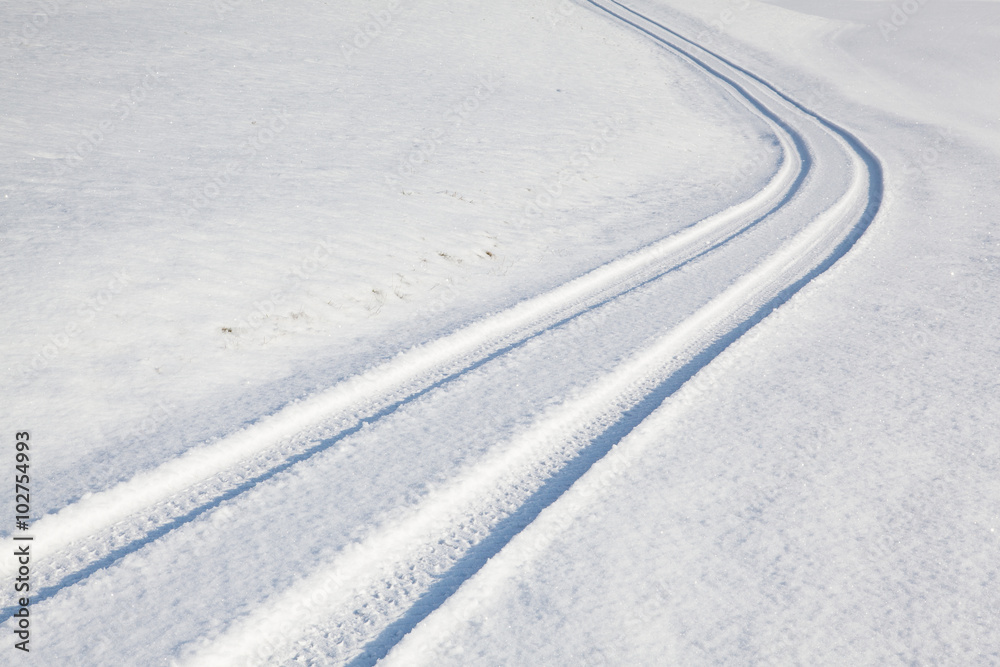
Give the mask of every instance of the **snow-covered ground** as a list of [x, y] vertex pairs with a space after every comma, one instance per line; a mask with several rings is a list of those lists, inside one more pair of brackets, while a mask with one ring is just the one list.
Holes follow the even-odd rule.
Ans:
[[[4, 452], [14, 475], [16, 432], [31, 432], [31, 527], [17, 530], [13, 488], [2, 515], [3, 664], [395, 664], [993, 664], [1000, 661], [998, 326], [1000, 171], [1000, 1], [655, 0], [467, 3], [445, 0], [280, 4], [256, 1], [98, 3], [13, 0], [0, 9], [0, 174]], [[31, 540], [30, 654], [17, 651], [16, 548]]]

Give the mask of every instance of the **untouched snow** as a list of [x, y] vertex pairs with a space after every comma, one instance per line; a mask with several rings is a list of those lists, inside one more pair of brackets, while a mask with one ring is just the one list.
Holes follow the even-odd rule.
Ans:
[[1000, 158], [1000, 2], [968, 1], [654, 0], [469, 4], [444, 0], [312, 3], [293, 9], [267, 2], [7, 3], [0, 13], [2, 174], [0, 186], [4, 433], [32, 432], [32, 652], [14, 650], [14, 497], [3, 506], [4, 664], [589, 664], [992, 664], [1000, 660], [997, 565], [1000, 508], [997, 163]]

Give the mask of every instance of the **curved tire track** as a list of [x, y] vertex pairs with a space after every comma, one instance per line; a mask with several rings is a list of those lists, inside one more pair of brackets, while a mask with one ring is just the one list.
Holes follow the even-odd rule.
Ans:
[[[812, 160], [799, 133], [734, 82], [726, 83], [746, 106], [770, 126], [781, 147], [781, 162], [768, 184], [750, 198], [678, 232], [498, 314], [485, 318], [445, 337], [402, 354], [391, 361], [341, 383], [327, 391], [285, 409], [215, 443], [199, 447], [105, 491], [91, 494], [34, 524], [35, 545], [34, 560], [41, 585], [34, 600], [43, 601], [260, 484], [330, 448], [357, 431], [538, 336], [719, 249], [773, 214], [796, 196], [810, 171]], [[8, 556], [0, 564], [0, 573], [9, 575], [17, 566]], [[0, 540], [0, 548], [6, 555], [13, 552], [11, 537]], [[17, 609], [11, 605], [0, 612], [0, 623]], [[47, 577], [46, 560], [59, 575]]]
[[[222, 636], [199, 646], [190, 664], [228, 664], [232, 662], [267, 662], [290, 656], [346, 662], [352, 665], [373, 665], [440, 606], [593, 465], [666, 398], [740, 336], [841, 258], [869, 226], [882, 205], [882, 169], [876, 157], [853, 134], [801, 105], [764, 80], [617, 2], [586, 1], [679, 54], [742, 96], [765, 117], [780, 120], [803, 150], [803, 165], [824, 156], [808, 154], [806, 134], [820, 132], [832, 137], [849, 162], [852, 180], [837, 201], [817, 214], [797, 235], [677, 327], [576, 396], [549, 410], [523, 434], [502, 445], [418, 505], [340, 553], [338, 557], [229, 628]], [[338, 637], [336, 650], [316, 638], [332, 631]], [[788, 198], [811, 196], [794, 187]], [[800, 123], [802, 135], [791, 126]]]

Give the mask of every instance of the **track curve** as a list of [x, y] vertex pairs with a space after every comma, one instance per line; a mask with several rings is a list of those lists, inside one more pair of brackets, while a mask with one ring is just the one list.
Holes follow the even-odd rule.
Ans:
[[[771, 84], [620, 4], [589, 1], [592, 5], [670, 48], [745, 98], [761, 115], [786, 130], [805, 166], [800, 175], [805, 182], [812, 162], [831, 160], [830, 147], [817, 136], [825, 133], [841, 153], [849, 178], [841, 194], [779, 248], [665, 336], [571, 400], [556, 407], [501, 452], [469, 470], [428, 501], [390, 523], [310, 577], [203, 649], [191, 664], [214, 664], [225, 656], [239, 655], [253, 662], [291, 654], [318, 661], [323, 654], [334, 663], [369, 666], [382, 658], [408, 633], [424, 621], [567, 489], [660, 402], [737, 338], [840, 259], [866, 230], [882, 205], [882, 173], [879, 161], [856, 137], [780, 92]], [[384, 615], [381, 632], [363, 631], [330, 598], [349, 600], [365, 609], [389, 598], [397, 613]], [[341, 636], [369, 637], [340, 653], [314, 637], [322, 628], [335, 628]], [[802, 192], [802, 183], [768, 216], [798, 198], [826, 199], [828, 195], [813, 181], [811, 194]], [[285, 640], [287, 627], [310, 627], [297, 642]], [[413, 665], [405, 651], [396, 662]], [[434, 572], [421, 581], [415, 572]], [[251, 636], [259, 640], [248, 648]]]
[[[783, 157], [768, 185], [750, 199], [538, 297], [401, 356], [219, 442], [201, 447], [119, 486], [76, 502], [36, 524], [40, 588], [34, 599], [71, 614], [90, 589], [102, 590], [113, 568], [115, 581], [140, 592], [164, 586], [181, 555], [210, 543], [213, 553], [244, 547], [242, 536], [279, 526], [286, 512], [275, 500], [280, 480], [294, 475], [303, 491], [281, 501], [300, 507], [299, 526], [320, 526], [330, 534], [285, 536], [303, 554], [297, 564], [308, 575], [297, 581], [282, 578], [280, 563], [266, 539], [254, 544], [276, 583], [247, 593], [246, 609], [227, 627], [160, 638], [164, 653], [182, 656], [191, 664], [273, 663], [299, 657], [319, 663], [374, 664], [433, 612], [673, 392], [734, 341], [840, 259], [866, 230], [882, 205], [882, 171], [878, 159], [851, 133], [800, 104], [770, 83], [616, 1], [585, 0], [610, 18], [651, 38], [722, 87], [772, 128]], [[384, 443], [407, 432], [440, 431], [441, 452], [405, 452]], [[585, 353], [595, 361], [534, 390], [521, 389], [522, 368], [555, 375], [565, 371], [563, 360]], [[475, 427], [437, 423], [487, 409], [524, 391], [523, 406], [483, 418]], [[177, 595], [215, 595], [223, 589], [206, 574], [179, 585]], [[349, 520], [340, 521], [330, 506], [354, 502], [359, 508]], [[433, 469], [433, 456], [461, 460], [459, 467]], [[376, 493], [370, 489], [383, 479], [401, 488]], [[331, 476], [343, 489], [329, 489]]]

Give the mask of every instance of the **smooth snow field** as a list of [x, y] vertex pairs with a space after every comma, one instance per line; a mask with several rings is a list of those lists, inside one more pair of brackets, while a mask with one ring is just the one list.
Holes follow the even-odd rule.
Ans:
[[0, 9], [0, 337], [3, 352], [0, 469], [12, 481], [0, 505], [0, 665], [1000, 665], [1000, 1], [989, 0], [554, 0], [472, 3], [453, 0], [341, 0], [337, 2], [7, 0]]

